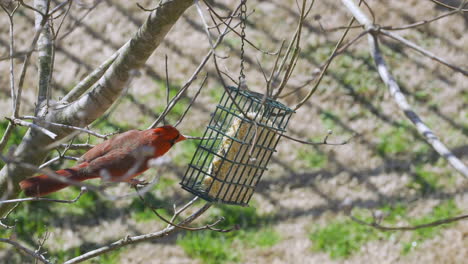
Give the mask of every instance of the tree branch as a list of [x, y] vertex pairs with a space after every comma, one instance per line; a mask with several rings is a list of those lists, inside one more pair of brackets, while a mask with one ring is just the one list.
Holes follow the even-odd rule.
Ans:
[[[152, 233], [136, 236], [128, 236], [108, 245], [102, 247], [88, 252], [80, 256], [68, 260], [63, 264], [70, 264], [82, 262], [105, 253], [122, 247], [127, 245], [162, 237], [166, 236], [175, 231], [176, 227], [171, 225], [171, 226], [164, 228], [163, 230]], [[186, 225], [192, 222], [200, 216], [207, 210], [211, 207], [211, 203], [206, 203], [204, 206], [194, 213], [178, 224], [179, 226]]]
[[40, 31], [40, 26], [45, 19], [46, 21], [43, 29], [42, 29], [37, 42], [38, 58], [38, 90], [36, 106], [36, 115], [38, 114], [44, 102], [50, 100], [50, 84], [52, 75], [53, 67], [53, 51], [54, 47], [51, 32], [51, 27], [48, 14], [49, 10], [50, 1], [44, 0], [34, 0], [34, 6], [40, 13], [36, 11], [35, 17], [35, 21], [36, 29]]
[[369, 30], [371, 34], [368, 35], [368, 40], [371, 54], [374, 59], [378, 72], [382, 80], [388, 88], [390, 93], [399, 107], [407, 117], [416, 127], [418, 131], [434, 149], [437, 152], [445, 159], [459, 172], [468, 179], [468, 167], [450, 151], [438, 138], [434, 133], [422, 120], [411, 107], [405, 97], [396, 81], [392, 75], [380, 51], [377, 36], [379, 32], [369, 19], [367, 17], [352, 0], [342, 0], [342, 1], [355, 18]]
[[[166, 0], [161, 2], [157, 8], [149, 14], [145, 22], [128, 42], [120, 48], [118, 57], [100, 80], [92, 87], [90, 91], [72, 103], [65, 105], [61, 104], [50, 106], [44, 119], [49, 122], [82, 127], [88, 125], [103, 114], [119, 96], [124, 89], [132, 70], [141, 67], [163, 40], [166, 35], [186, 9], [192, 5], [193, 0]], [[34, 165], [38, 165], [42, 163], [48, 151], [43, 149], [54, 141], [46, 136], [33, 130], [29, 130], [24, 137], [22, 142], [17, 148], [14, 155], [18, 163], [9, 165], [8, 171], [5, 165], [0, 172], [0, 193], [7, 195], [7, 199], [15, 199], [20, 191], [18, 183], [35, 172], [27, 166], [18, 166], [22, 163], [28, 163]], [[58, 135], [57, 140], [63, 138], [73, 131], [67, 128], [51, 127], [52, 131]], [[1, 205], [0, 210], [0, 217], [8, 211], [9, 205]], [[9, 193], [8, 184], [14, 187]]]

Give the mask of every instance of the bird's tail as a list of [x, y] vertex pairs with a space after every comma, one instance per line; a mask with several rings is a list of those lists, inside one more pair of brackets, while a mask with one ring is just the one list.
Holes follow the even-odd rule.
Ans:
[[[46, 175], [39, 175], [28, 178], [24, 180], [19, 183], [20, 187], [24, 192], [26, 196], [31, 196], [38, 197], [43, 196], [62, 189], [69, 186], [70, 184], [56, 180]], [[86, 180], [90, 178], [80, 174], [79, 171], [80, 168], [67, 168], [69, 169], [60, 170], [55, 172], [57, 175], [65, 177], [70, 180], [77, 181], [82, 181]]]

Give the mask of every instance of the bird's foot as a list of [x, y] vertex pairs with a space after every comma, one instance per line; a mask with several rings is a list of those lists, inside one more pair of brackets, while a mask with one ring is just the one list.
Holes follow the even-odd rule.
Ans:
[[150, 183], [145, 180], [131, 179], [128, 181], [130, 183], [131, 187], [135, 188], [136, 187], [145, 186], [149, 184]]

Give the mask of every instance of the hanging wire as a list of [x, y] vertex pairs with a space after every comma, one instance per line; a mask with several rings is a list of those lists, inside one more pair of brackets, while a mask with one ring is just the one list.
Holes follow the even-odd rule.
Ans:
[[247, 0], [241, 0], [240, 13], [240, 18], [241, 22], [240, 24], [241, 32], [240, 37], [241, 35], [240, 64], [239, 84], [239, 89], [246, 90], [247, 88], [245, 77], [244, 68], [244, 60], [245, 48], [244, 50], [246, 35], [245, 30], [246, 26], [247, 14], [247, 8], [246, 4]]

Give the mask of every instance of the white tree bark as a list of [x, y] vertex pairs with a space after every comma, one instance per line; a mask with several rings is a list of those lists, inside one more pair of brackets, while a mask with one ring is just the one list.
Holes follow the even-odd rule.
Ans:
[[[68, 104], [60, 104], [48, 106], [48, 111], [44, 118], [46, 121], [75, 126], [84, 126], [90, 124], [104, 113], [120, 95], [130, 75], [130, 71], [141, 67], [162, 41], [170, 30], [187, 8], [192, 5], [193, 0], [164, 0], [154, 11], [150, 12], [145, 22], [128, 42], [119, 49], [117, 58], [105, 74], [88, 92], [75, 101]], [[0, 173], [0, 197], [4, 199], [13, 199], [17, 197], [20, 191], [18, 183], [34, 173], [30, 170], [22, 167], [18, 164], [22, 162], [37, 165], [42, 163], [48, 152], [45, 148], [54, 141], [40, 132], [30, 129], [24, 137], [22, 142], [14, 153], [15, 162], [3, 167]], [[61, 139], [69, 134], [71, 130], [51, 126], [46, 128], [58, 135], [57, 139]], [[0, 218], [4, 215], [10, 206], [8, 204], [0, 206]]]

